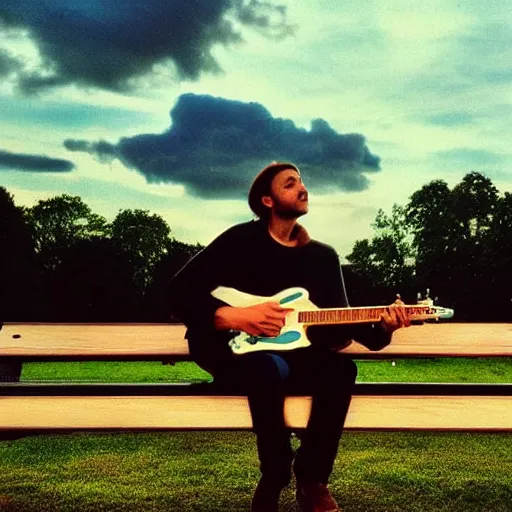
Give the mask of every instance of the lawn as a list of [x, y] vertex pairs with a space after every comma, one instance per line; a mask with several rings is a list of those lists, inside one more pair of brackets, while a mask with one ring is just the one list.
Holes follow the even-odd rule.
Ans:
[[[40, 436], [0, 443], [0, 510], [33, 512], [58, 511], [127, 511], [248, 511], [252, 490], [259, 476], [253, 434], [245, 432], [190, 433]], [[347, 512], [435, 512], [510, 512], [512, 508], [512, 436], [487, 434], [383, 433], [351, 433], [344, 435], [332, 477], [331, 490]], [[296, 511], [292, 485], [283, 494], [282, 511]]]
[[[175, 432], [163, 433], [84, 434], [36, 436], [0, 442], [0, 512], [101, 511], [184, 511], [248, 511], [252, 492], [258, 478], [258, 465], [253, 434], [246, 432]], [[346, 512], [512, 512], [512, 436], [504, 434], [430, 433], [373, 433], [352, 432], [344, 434], [331, 481], [331, 489]], [[511, 359], [434, 359], [430, 360], [399, 360], [394, 367], [389, 361], [360, 361], [358, 381], [512, 382]], [[33, 363], [24, 365], [22, 381], [57, 380], [129, 382], [194, 382], [206, 380], [210, 377], [192, 363], [180, 363], [174, 366], [157, 363]], [[281, 511], [296, 512], [292, 484], [283, 494]]]
[[[358, 361], [358, 382], [378, 381], [393, 382], [512, 382], [512, 358], [471, 359], [467, 358], [439, 358], [435, 359], [409, 359], [397, 360], [394, 367], [391, 361]], [[22, 381], [57, 381], [61, 380], [111, 382], [198, 382], [211, 379], [209, 375], [191, 362], [183, 362], [171, 365], [154, 362], [69, 362], [64, 363], [31, 363], [23, 365]]]

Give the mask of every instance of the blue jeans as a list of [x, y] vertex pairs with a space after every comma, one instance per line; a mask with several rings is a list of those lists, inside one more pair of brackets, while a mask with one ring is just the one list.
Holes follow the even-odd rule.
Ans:
[[[338, 353], [308, 347], [288, 352], [256, 352], [232, 358], [214, 368], [209, 368], [216, 384], [239, 390], [248, 396], [254, 431], [257, 437], [257, 446], [262, 477], [284, 487], [290, 482], [292, 461], [297, 479], [326, 483], [331, 474], [357, 374], [357, 367], [352, 360]], [[301, 445], [294, 457], [290, 441], [290, 430], [284, 424], [284, 400], [288, 393], [311, 395], [313, 400], [311, 414], [306, 428], [300, 433]]]

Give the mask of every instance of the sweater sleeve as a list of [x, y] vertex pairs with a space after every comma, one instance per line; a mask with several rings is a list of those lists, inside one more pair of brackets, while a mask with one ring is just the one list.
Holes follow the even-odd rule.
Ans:
[[[338, 255], [333, 249], [329, 247], [318, 268], [321, 269], [315, 280], [319, 282], [320, 286], [318, 291], [312, 299], [316, 306], [322, 308], [349, 307], [344, 280]], [[308, 336], [313, 343], [325, 345], [329, 346], [345, 344], [351, 337], [348, 326], [344, 325], [329, 325], [315, 326], [308, 327]]]
[[214, 314], [218, 308], [227, 304], [213, 297], [211, 293], [219, 284], [223, 282], [226, 271], [229, 267], [229, 259], [235, 246], [234, 232], [232, 228], [219, 236], [209, 245], [195, 256], [176, 274], [172, 277], [168, 284], [168, 297], [171, 310], [189, 329], [198, 332], [210, 331], [214, 330]]
[[[316, 340], [322, 340], [332, 346], [343, 346], [349, 343], [352, 339], [364, 345], [370, 350], [374, 351], [382, 349], [391, 342], [391, 335], [383, 331], [378, 324], [374, 324], [362, 323], [364, 324], [350, 325], [313, 326], [308, 329], [308, 335]], [[337, 307], [350, 307], [347, 295], [340, 262], [338, 257], [334, 250], [331, 250], [331, 254], [324, 269], [325, 293], [317, 305], [322, 308]]]

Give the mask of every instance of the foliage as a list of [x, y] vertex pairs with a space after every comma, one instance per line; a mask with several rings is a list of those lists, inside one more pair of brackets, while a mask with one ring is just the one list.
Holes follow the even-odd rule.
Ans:
[[[470, 172], [450, 191], [445, 182], [432, 182], [413, 195], [407, 207], [408, 218], [413, 230], [418, 249], [417, 274], [420, 287], [431, 286], [445, 301], [457, 308], [459, 320], [468, 320], [478, 317], [482, 320], [496, 320], [506, 315], [507, 305], [499, 290], [512, 269], [505, 264], [497, 264], [503, 259], [500, 255], [506, 248], [506, 239], [497, 240], [507, 223], [507, 205], [503, 204], [507, 196], [501, 197], [490, 179], [480, 173]], [[502, 229], [494, 230], [502, 225]], [[481, 303], [485, 296], [485, 304]]]
[[45, 274], [45, 289], [44, 316], [49, 321], [57, 321], [60, 317], [72, 322], [106, 322], [137, 321], [141, 305], [141, 296], [133, 280], [133, 268], [124, 252], [117, 247], [110, 239], [97, 237], [78, 241], [60, 251], [61, 263], [52, 271]]
[[[15, 206], [13, 198], [4, 187], [0, 187], [0, 310], [1, 314], [0, 321], [6, 318], [16, 318], [20, 320], [29, 318], [35, 300], [34, 285], [36, 281], [34, 240], [30, 227], [22, 209]], [[24, 318], [18, 308], [21, 303], [25, 306]]]
[[121, 210], [111, 223], [96, 213], [77, 196], [63, 195], [40, 201], [32, 208], [18, 208], [7, 191], [0, 187], [0, 265], [0, 276], [3, 280], [0, 302], [3, 319], [10, 321], [168, 321], [170, 316], [165, 307], [166, 282], [202, 246], [183, 243], [170, 236], [171, 229], [161, 217], [144, 210]]
[[[512, 287], [512, 244], [511, 240], [512, 220], [512, 201], [510, 192], [502, 196], [489, 178], [478, 172], [470, 172], [451, 190], [443, 180], [434, 180], [413, 193], [406, 207], [394, 206], [390, 217], [380, 209], [373, 225], [376, 232], [372, 240], [358, 240], [348, 258], [352, 267], [350, 271], [359, 277], [358, 286], [363, 288], [367, 296], [377, 297], [379, 288], [422, 291], [430, 287], [441, 300], [442, 304], [456, 309], [456, 316], [458, 321], [493, 321], [510, 319], [512, 315], [511, 291]], [[414, 261], [413, 266], [407, 264]]]
[[411, 262], [414, 255], [410, 231], [405, 219], [405, 208], [395, 204], [389, 217], [383, 210], [379, 209], [375, 220], [372, 226], [374, 228], [375, 234], [372, 240], [358, 240], [355, 244], [352, 251], [347, 257], [348, 261], [352, 264], [352, 270], [357, 274], [365, 279], [373, 288], [386, 290], [389, 296], [389, 289], [399, 293], [404, 284], [410, 282], [414, 275], [414, 268]]
[[35, 247], [44, 268], [49, 269], [55, 269], [62, 260], [61, 251], [82, 240], [105, 236], [107, 224], [106, 219], [92, 212], [89, 206], [84, 203], [80, 197], [65, 194], [45, 200], [41, 200], [34, 206], [25, 210], [26, 216], [34, 234]]
[[148, 210], [130, 209], [120, 211], [109, 227], [112, 240], [116, 246], [125, 252], [132, 267], [134, 281], [143, 292], [150, 283], [156, 266], [167, 253], [171, 230], [163, 218], [156, 214], [150, 214]]

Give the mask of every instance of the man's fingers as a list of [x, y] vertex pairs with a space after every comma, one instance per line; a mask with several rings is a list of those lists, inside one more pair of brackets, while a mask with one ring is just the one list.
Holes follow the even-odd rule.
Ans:
[[264, 328], [260, 334], [262, 336], [275, 337], [279, 335], [282, 329], [274, 325], [271, 326], [265, 327]]
[[382, 315], [382, 321], [384, 325], [385, 330], [392, 332], [397, 329], [401, 327], [408, 327], [410, 323], [409, 319], [405, 310], [406, 309], [401, 306], [393, 304], [386, 308], [385, 312]]
[[270, 303], [274, 311], [282, 313], [287, 313], [293, 311], [293, 309], [291, 308], [286, 308], [282, 307], [279, 303]]
[[410, 326], [410, 319], [405, 307], [401, 306], [400, 305], [397, 309], [400, 318], [403, 326], [407, 327]]
[[398, 327], [403, 326], [408, 327], [410, 324], [410, 320], [404, 307], [397, 304], [392, 304], [388, 309], [390, 310], [391, 316], [394, 322]]

